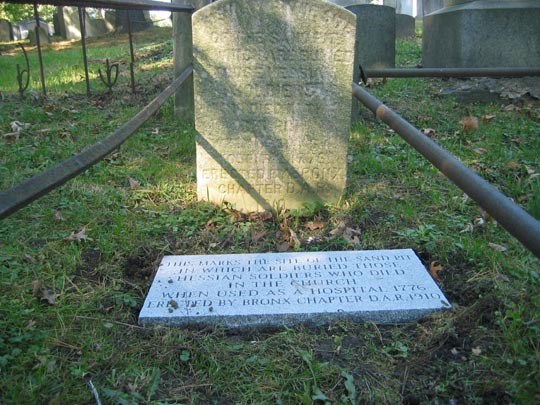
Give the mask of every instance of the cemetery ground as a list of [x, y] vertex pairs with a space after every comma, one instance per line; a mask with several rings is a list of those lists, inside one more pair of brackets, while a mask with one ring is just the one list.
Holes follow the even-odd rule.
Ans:
[[[0, 223], [0, 398], [2, 403], [96, 403], [89, 385], [95, 387], [103, 403], [281, 404], [342, 403], [531, 403], [540, 401], [540, 262], [390, 129], [362, 108], [362, 121], [351, 130], [347, 193], [336, 206], [308, 205], [302, 210], [244, 215], [231, 208], [196, 201], [194, 129], [173, 119], [172, 99], [144, 127], [112, 155], [73, 180]], [[291, 329], [235, 332], [217, 328], [144, 328], [137, 326], [137, 316], [160, 259], [165, 254], [200, 254], [402, 248], [413, 247], [454, 307], [404, 326], [336, 322], [324, 327], [299, 326]], [[0, 106], [0, 186], [4, 190], [105, 137], [141, 109], [172, 78], [170, 32], [160, 30], [136, 36], [138, 95], [130, 94], [125, 37], [115, 37], [89, 42], [93, 96], [85, 98], [80, 47], [75, 43], [62, 43], [44, 51], [50, 95], [45, 100], [39, 95], [35, 51], [29, 52], [33, 71], [32, 89], [22, 101], [16, 93], [15, 60], [22, 64], [21, 51], [3, 46], [0, 61], [0, 85], [4, 93]], [[456, 80], [397, 79], [372, 83], [369, 90], [538, 218], [540, 213], [540, 103], [530, 98], [466, 104], [438, 94]], [[107, 57], [121, 60], [119, 84], [109, 96], [96, 77], [97, 64]], [[419, 38], [398, 43], [398, 65], [413, 67], [420, 61]], [[19, 131], [10, 124], [18, 120]]]

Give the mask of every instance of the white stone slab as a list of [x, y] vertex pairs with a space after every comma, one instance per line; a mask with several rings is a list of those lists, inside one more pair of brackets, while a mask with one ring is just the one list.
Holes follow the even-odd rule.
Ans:
[[322, 324], [344, 318], [382, 323], [397, 323], [415, 320], [431, 312], [452, 307], [411, 249], [394, 250], [323, 252], [173, 256], [167, 256], [163, 258], [139, 316], [139, 325], [219, 325], [232, 328], [245, 327], [278, 327], [304, 323]]

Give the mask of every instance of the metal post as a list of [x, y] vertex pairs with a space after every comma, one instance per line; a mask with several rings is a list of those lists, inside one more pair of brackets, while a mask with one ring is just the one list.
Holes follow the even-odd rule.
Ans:
[[81, 40], [83, 53], [83, 57], [85, 74], [86, 87], [86, 91], [88, 98], [90, 95], [90, 87], [88, 67], [87, 52], [86, 46], [85, 31], [85, 9], [81, 7], [78, 7], [79, 19], [80, 24]]
[[458, 78], [477, 77], [513, 77], [540, 76], [540, 68], [507, 68], [503, 67], [501, 68], [399, 68], [377, 69], [370, 68], [362, 70], [366, 77], [371, 78], [383, 78], [428, 77]]
[[131, 62], [130, 63], [130, 71], [131, 81], [132, 93], [136, 93], [136, 89], [134, 71], [135, 58], [134, 51], [132, 33], [132, 28], [130, 14], [130, 10], [126, 10], [127, 15], [128, 35], [129, 39], [130, 51]]
[[423, 134], [416, 128], [373, 96], [359, 85], [352, 83], [352, 94], [374, 113], [378, 119], [386, 123], [399, 135], [425, 157], [447, 177], [482, 207], [501, 225], [535, 255], [540, 258], [540, 222], [534, 218], [489, 183], [468, 168], [447, 151]]
[[38, 6], [37, 2], [34, 2], [33, 7], [34, 5], [34, 14], [36, 22], [36, 41], [38, 52], [38, 56], [40, 68], [40, 75], [43, 95], [46, 96], [47, 94], [45, 80], [43, 62], [42, 54], [41, 50], [40, 31], [40, 23], [39, 19]]

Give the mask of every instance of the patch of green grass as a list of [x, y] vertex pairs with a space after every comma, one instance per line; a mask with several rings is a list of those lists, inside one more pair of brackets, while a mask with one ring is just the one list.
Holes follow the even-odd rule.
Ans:
[[[350, 137], [348, 191], [337, 206], [308, 205], [301, 210], [280, 212], [270, 216], [241, 214], [228, 207], [198, 202], [195, 191], [194, 129], [173, 120], [172, 100], [116, 152], [75, 179], [0, 223], [0, 395], [3, 403], [94, 403], [90, 381], [105, 403], [250, 403], [303, 404], [322, 403], [531, 403], [539, 401], [539, 262], [398, 136], [364, 110]], [[217, 328], [199, 329], [140, 328], [136, 319], [156, 267], [164, 254], [202, 254], [277, 251], [286, 248], [307, 251], [412, 247], [428, 268], [434, 260], [444, 267], [439, 284], [455, 308], [412, 324], [381, 326], [341, 322], [311, 329], [302, 327], [273, 331], [233, 332]], [[510, 111], [501, 104], [461, 104], [452, 99], [436, 97], [445, 82], [439, 80], [398, 79], [375, 83], [371, 91], [419, 128], [434, 128], [434, 139], [534, 214], [538, 216], [540, 131], [538, 102]], [[18, 98], [13, 87], [0, 107], [0, 133], [9, 132], [11, 120], [32, 124], [16, 140], [0, 137], [0, 186], [4, 189], [54, 164], [109, 134], [133, 115], [166, 84], [154, 60], [168, 62], [167, 38], [151, 37], [139, 50], [148, 54], [148, 67], [142, 58], [140, 93], [134, 97], [127, 92], [127, 81], [110, 96], [96, 91], [89, 101], [80, 95], [84, 88], [60, 84], [47, 99]], [[419, 42], [415, 40], [398, 42], [400, 64], [412, 66], [419, 62]], [[479, 129], [466, 133], [458, 121], [469, 114], [479, 118]], [[333, 232], [343, 225], [358, 232], [358, 241]], [[53, 53], [73, 52], [69, 60], [77, 58], [78, 47]], [[89, 46], [107, 56], [97, 43]], [[504, 247], [504, 251], [493, 250], [491, 243]], [[0, 86], [5, 86], [5, 76], [0, 76]]]

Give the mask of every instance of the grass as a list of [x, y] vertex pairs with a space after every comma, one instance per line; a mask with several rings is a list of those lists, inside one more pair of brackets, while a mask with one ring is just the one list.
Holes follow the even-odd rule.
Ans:
[[[105, 403], [216, 403], [271, 403], [280, 404], [343, 403], [531, 403], [540, 401], [539, 262], [391, 130], [362, 109], [363, 120], [351, 131], [348, 191], [339, 206], [313, 206], [271, 217], [241, 215], [230, 208], [197, 202], [195, 190], [194, 130], [173, 120], [172, 100], [118, 151], [83, 174], [0, 223], [0, 398], [2, 403], [93, 403], [90, 381]], [[217, 328], [197, 329], [140, 328], [135, 321], [162, 254], [200, 254], [277, 251], [284, 239], [283, 224], [295, 231], [303, 251], [412, 247], [427, 266], [435, 260], [444, 266], [439, 284], [454, 306], [452, 311], [436, 314], [412, 324], [383, 326], [337, 322], [322, 328], [297, 327], [283, 330], [236, 333]], [[16, 139], [0, 137], [0, 185], [3, 190], [106, 136], [140, 109], [171, 77], [169, 48], [156, 36], [147, 40], [139, 36], [139, 95], [129, 95], [127, 79], [109, 95], [94, 81], [92, 98], [83, 98], [84, 86], [67, 84], [60, 70], [50, 68], [51, 95], [46, 99], [30, 95], [20, 101], [11, 77], [4, 76], [4, 54], [0, 59], [0, 85], [6, 97], [0, 106], [0, 132], [7, 133], [13, 120], [32, 124]], [[539, 218], [540, 111], [537, 101], [506, 108], [509, 103], [465, 104], [436, 96], [447, 81], [398, 79], [375, 83], [370, 90], [419, 128], [433, 128], [438, 142]], [[46, 52], [46, 63], [80, 64], [77, 44], [64, 44], [62, 51]], [[398, 42], [399, 64], [414, 67], [420, 59], [419, 40]], [[360, 231], [360, 246], [342, 237], [330, 238], [330, 232], [343, 222]], [[89, 45], [101, 59], [116, 52], [113, 39]], [[479, 129], [466, 133], [458, 122], [468, 114], [480, 118]], [[324, 223], [322, 230], [308, 227], [313, 220]], [[142, 49], [159, 49], [144, 56]], [[110, 53], [102, 48], [113, 43]], [[10, 58], [21, 57], [13, 50]]]

